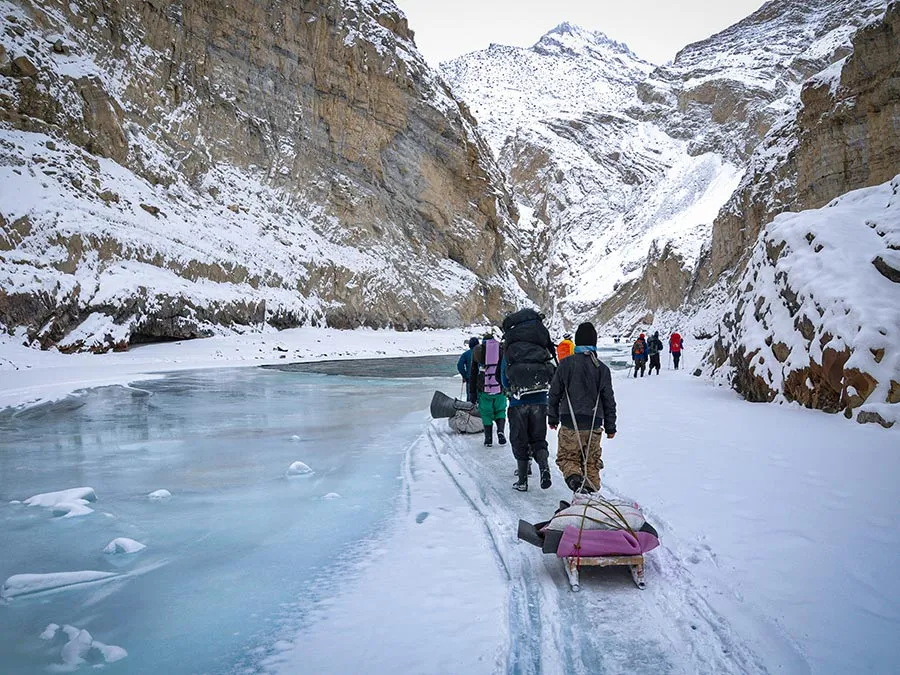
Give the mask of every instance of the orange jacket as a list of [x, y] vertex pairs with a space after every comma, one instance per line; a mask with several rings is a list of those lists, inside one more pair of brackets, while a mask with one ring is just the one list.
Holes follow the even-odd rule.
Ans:
[[571, 340], [563, 339], [557, 347], [557, 357], [559, 361], [573, 354], [575, 345]]

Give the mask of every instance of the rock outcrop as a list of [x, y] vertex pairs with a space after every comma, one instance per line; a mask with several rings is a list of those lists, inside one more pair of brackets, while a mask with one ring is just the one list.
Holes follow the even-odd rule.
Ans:
[[734, 307], [725, 315], [709, 359], [714, 377], [729, 384], [750, 401], [788, 400], [831, 413], [841, 412], [860, 422], [877, 422], [888, 428], [900, 421], [900, 354], [893, 347], [900, 338], [900, 273], [895, 280], [881, 268], [900, 272], [900, 174], [890, 182], [846, 194], [820, 209], [780, 214], [764, 230], [739, 281]]
[[0, 323], [10, 330], [23, 325], [41, 345], [73, 349], [124, 348], [130, 341], [188, 337], [265, 324], [281, 327], [311, 322], [340, 326], [445, 326], [496, 318], [531, 285], [518, 260], [514, 210], [500, 174], [470, 115], [418, 54], [405, 18], [391, 0], [275, 0], [269, 3], [162, 0], [4, 2], [0, 75], [0, 205]]

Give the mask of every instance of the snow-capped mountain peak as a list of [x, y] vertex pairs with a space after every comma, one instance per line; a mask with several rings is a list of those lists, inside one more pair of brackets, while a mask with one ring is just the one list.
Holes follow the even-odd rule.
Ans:
[[533, 47], [525, 48], [493, 44], [487, 49], [470, 53], [442, 64], [441, 70], [457, 96], [469, 104], [497, 155], [509, 129], [563, 113], [577, 116], [587, 111], [605, 112], [621, 108], [633, 95], [637, 83], [645, 79], [655, 66], [634, 55], [628, 47], [609, 38], [601, 32], [588, 30], [570, 23], [562, 23], [543, 35]]
[[593, 58], [601, 58], [619, 55], [626, 56], [629, 60], [644, 62], [625, 44], [612, 39], [600, 31], [592, 31], [568, 22], [563, 22], [549, 31], [540, 38], [531, 49], [538, 53], [562, 56], [587, 56]]

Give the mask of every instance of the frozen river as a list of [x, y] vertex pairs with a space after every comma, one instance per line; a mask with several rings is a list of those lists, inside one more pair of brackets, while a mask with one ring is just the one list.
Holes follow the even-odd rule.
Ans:
[[[347, 378], [273, 369], [240, 369], [187, 372], [133, 386], [93, 389], [56, 403], [0, 416], [0, 582], [13, 575], [86, 571], [116, 572], [121, 575], [107, 582], [12, 598], [0, 606], [0, 661], [3, 672], [30, 673], [65, 665], [68, 637], [39, 638], [50, 623], [87, 629], [94, 641], [127, 649], [128, 657], [107, 667], [111, 672], [208, 673], [243, 672], [278, 649], [281, 636], [307, 623], [310, 609], [335, 591], [339, 578], [337, 563], [365, 553], [396, 510], [406, 450], [422, 432], [431, 395], [439, 385], [449, 392], [457, 383], [444, 378], [386, 379], [370, 369]], [[37, 494], [84, 486], [92, 486], [97, 496], [88, 515], [56, 518], [51, 509], [12, 503]], [[145, 543], [146, 549], [131, 555], [105, 555], [104, 546], [119, 536]], [[455, 357], [429, 358], [410, 374], [452, 374]], [[295, 460], [305, 462], [315, 473], [288, 479], [284, 473]], [[160, 488], [171, 492], [171, 498], [154, 501], [147, 496]], [[98, 649], [84, 655], [88, 662], [101, 660]], [[353, 362], [344, 362], [336, 371], [354, 372]]]

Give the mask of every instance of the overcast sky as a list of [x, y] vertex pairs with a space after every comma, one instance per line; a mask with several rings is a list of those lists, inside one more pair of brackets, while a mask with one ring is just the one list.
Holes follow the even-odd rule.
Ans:
[[639, 56], [658, 65], [671, 60], [679, 49], [692, 42], [704, 39], [747, 16], [763, 4], [762, 0], [394, 0], [407, 16], [420, 51], [432, 65], [495, 43], [527, 47], [532, 45], [546, 32], [565, 21], [605, 33], [611, 38], [625, 43]]

